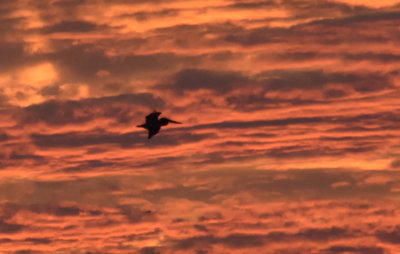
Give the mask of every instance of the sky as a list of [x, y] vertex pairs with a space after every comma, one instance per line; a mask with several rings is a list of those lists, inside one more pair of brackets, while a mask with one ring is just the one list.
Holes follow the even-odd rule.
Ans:
[[[164, 254], [173, 253], [216, 254], [229, 253], [304, 254], [383, 254], [400, 253], [400, 48], [400, 1], [391, 0], [68, 0], [0, 0], [0, 252], [8, 254], [95, 254], [115, 253]], [[149, 141], [145, 130], [137, 127], [154, 110], [182, 124], [169, 124]]]

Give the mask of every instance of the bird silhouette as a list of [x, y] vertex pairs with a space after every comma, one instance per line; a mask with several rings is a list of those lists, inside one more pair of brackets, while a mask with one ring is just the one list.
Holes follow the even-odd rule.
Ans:
[[181, 124], [180, 122], [174, 121], [167, 118], [163, 118], [159, 119], [158, 118], [161, 113], [161, 112], [154, 111], [154, 112], [146, 116], [146, 120], [144, 124], [136, 126], [139, 127], [144, 128], [148, 130], [148, 139], [149, 139], [155, 135], [160, 131], [161, 127], [166, 125], [169, 123]]

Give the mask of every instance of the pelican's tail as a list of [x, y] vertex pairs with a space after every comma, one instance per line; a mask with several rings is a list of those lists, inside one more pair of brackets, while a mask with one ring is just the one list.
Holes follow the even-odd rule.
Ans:
[[146, 125], [144, 124], [140, 125], [135, 126], [137, 127], [146, 128]]

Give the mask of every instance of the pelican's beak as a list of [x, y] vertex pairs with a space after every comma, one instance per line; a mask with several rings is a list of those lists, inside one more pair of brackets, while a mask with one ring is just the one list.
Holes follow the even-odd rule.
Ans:
[[179, 122], [168, 119], [169, 121], [169, 122], [178, 124], [182, 124], [183, 123]]
[[138, 127], [145, 128], [145, 124], [141, 124], [143, 125], [138, 125], [135, 127]]

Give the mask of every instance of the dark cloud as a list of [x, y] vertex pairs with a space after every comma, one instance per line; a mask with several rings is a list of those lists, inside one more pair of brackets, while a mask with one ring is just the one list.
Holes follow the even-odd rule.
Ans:
[[90, 133], [80, 133], [76, 132], [50, 135], [36, 134], [31, 135], [32, 140], [35, 145], [42, 148], [55, 148], [60, 147], [71, 148], [75, 147], [95, 145], [106, 144], [117, 144], [128, 147], [139, 141], [142, 137], [137, 133], [131, 133], [120, 135], [115, 133], [97, 132]]
[[400, 62], [400, 55], [391, 53], [380, 53], [370, 52], [366, 52], [361, 54], [357, 54], [353, 53], [354, 54], [347, 53], [349, 54], [344, 54], [343, 57], [345, 60], [360, 61], [365, 61], [365, 60], [374, 62], [387, 63], [396, 62]]
[[331, 156], [343, 156], [344, 154], [361, 153], [374, 151], [379, 149], [377, 146], [367, 145], [359, 145], [352, 147], [346, 147], [338, 149], [330, 146], [322, 147], [323, 146], [311, 148], [307, 146], [303, 147], [299, 146], [291, 146], [276, 148], [272, 149], [267, 152], [267, 156], [283, 159], [281, 158], [297, 158], [295, 157], [304, 158], [310, 157]]
[[[326, 5], [325, 10], [327, 12], [318, 19], [310, 22], [306, 19], [306, 23], [302, 23], [288, 28], [267, 26], [251, 29], [238, 29], [224, 33], [220, 38], [228, 42], [238, 44], [245, 46], [292, 41], [308, 43], [316, 43], [329, 45], [348, 42], [349, 43], [371, 41], [387, 42], [392, 39], [397, 40], [394, 36], [389, 34], [385, 35], [377, 33], [372, 35], [363, 31], [369, 27], [358, 27], [359, 23], [365, 23], [373, 25], [374, 23], [382, 21], [388, 21], [397, 22], [400, 18], [399, 11], [388, 12], [373, 10], [363, 7], [353, 8], [355, 7], [345, 7], [347, 14], [336, 18], [332, 18], [332, 8]], [[298, 5], [293, 8], [293, 12], [304, 18], [316, 17], [322, 13], [312, 8], [307, 9], [306, 7], [315, 3], [301, 1], [297, 1]], [[296, 1], [289, 1], [294, 3], [296, 5]], [[393, 25], [384, 24], [389, 27]], [[333, 1], [329, 4], [335, 4]], [[299, 8], [301, 5], [304, 9]], [[325, 1], [323, 4], [329, 3]]]
[[350, 5], [346, 3], [342, 3], [333, 1], [316, 1], [318, 2], [303, 0], [295, 0], [297, 1], [289, 0], [278, 1], [272, 0], [260, 0], [252, 1], [234, 0], [232, 4], [222, 7], [223, 8], [251, 9], [268, 8], [275, 8], [279, 7], [291, 12], [291, 16], [286, 18], [286, 20], [302, 19], [308, 19], [318, 17], [330, 17], [333, 15], [341, 17], [351, 15], [357, 15], [373, 11], [369, 8], [364, 6], [358, 5]]
[[125, 216], [130, 223], [138, 223], [144, 221], [152, 220], [154, 217], [153, 213], [152, 212], [148, 210], [144, 211], [139, 208], [127, 205], [124, 205], [120, 207], [120, 210], [121, 214]]
[[398, 11], [384, 11], [376, 10], [372, 11], [372, 10], [367, 13], [358, 14], [341, 18], [321, 20], [311, 22], [310, 24], [320, 24], [330, 26], [347, 26], [356, 23], [364, 22], [367, 23], [371, 23], [381, 21], [400, 21], [400, 12]]
[[268, 87], [268, 90], [281, 91], [295, 90], [296, 89], [308, 90], [321, 88], [329, 82], [353, 82], [354, 78], [350, 75], [340, 74], [329, 74], [325, 73], [321, 70], [309, 71], [305, 71], [278, 70], [274, 71], [270, 71], [258, 74], [259, 78], [265, 81]]
[[[294, 52], [287, 52], [270, 55], [271, 54], [269, 54], [264, 57], [271, 57], [275, 60], [280, 61], [308, 61], [315, 59], [320, 59], [332, 57], [334, 56], [333, 54], [317, 52], [313, 51], [302, 51], [298, 52], [296, 51]], [[264, 55], [260, 55], [260, 57], [262, 56]]]
[[330, 102], [325, 100], [309, 99], [303, 99], [295, 98], [291, 99], [275, 98], [271, 98], [263, 93], [258, 93], [256, 94], [246, 94], [234, 95], [226, 97], [226, 102], [229, 106], [233, 106], [235, 110], [245, 111], [248, 112], [256, 110], [260, 110], [270, 108], [274, 108], [288, 106], [308, 105], [317, 104], [326, 104]]
[[17, 34], [20, 30], [20, 29], [19, 25], [23, 24], [24, 21], [26, 21], [26, 18], [21, 15], [15, 15], [15, 10], [19, 7], [18, 5], [18, 1], [14, 1], [6, 0], [0, 2], [0, 31], [3, 35], [2, 39], [8, 39], [8, 35], [10, 35]]
[[194, 248], [205, 247], [215, 244], [217, 244], [219, 240], [219, 238], [215, 237], [212, 235], [208, 235], [206, 236], [200, 236], [183, 239], [177, 242], [175, 247], [179, 249], [190, 249]]
[[60, 216], [78, 216], [80, 213], [80, 211], [79, 207], [75, 206], [58, 206], [55, 211], [55, 215]]
[[85, 172], [101, 168], [111, 168], [117, 165], [117, 162], [113, 161], [93, 160], [90, 160], [82, 162], [75, 166], [73, 166], [62, 168], [62, 172], [63, 171], [67, 173], [72, 173]]
[[356, 246], [338, 245], [334, 245], [323, 251], [330, 254], [341, 253], [346, 253], [365, 254], [385, 254], [386, 252], [384, 248], [376, 246]]
[[341, 98], [345, 96], [346, 96], [347, 93], [344, 91], [340, 89], [329, 89], [325, 91], [324, 92], [325, 97], [329, 99], [336, 98]]
[[55, 6], [62, 8], [71, 8], [75, 9], [77, 6], [82, 5], [88, 2], [86, 1], [88, 0], [57, 0], [51, 4], [53, 4]]
[[220, 128], [227, 129], [258, 128], [263, 127], [274, 126], [278, 126], [310, 124], [314, 124], [328, 122], [333, 119], [329, 117], [300, 117], [298, 118], [277, 119], [275, 120], [265, 120], [247, 121], [249, 122], [241, 121], [226, 121], [217, 123], [203, 124], [197, 125], [189, 128], [192, 129], [209, 129], [213, 128], [220, 129]]
[[23, 250], [19, 250], [12, 253], [15, 254], [40, 254], [40, 252], [38, 251], [33, 250], [29, 249], [21, 249]]
[[[346, 169], [335, 168], [329, 169], [320, 168], [312, 170], [298, 169], [276, 172], [273, 170], [264, 170], [260, 172], [242, 169], [228, 170], [214, 170], [212, 177], [218, 179], [222, 179], [230, 183], [230, 185], [222, 188], [213, 186], [206, 188], [196, 189], [196, 186], [184, 187], [193, 192], [193, 189], [197, 191], [196, 195], [199, 196], [201, 201], [211, 203], [218, 202], [214, 199], [220, 195], [233, 196], [242, 192], [250, 193], [256, 198], [264, 202], [274, 200], [295, 200], [299, 198], [321, 199], [356, 198], [364, 198], [368, 197], [374, 199], [387, 195], [392, 195], [392, 189], [395, 185], [395, 181], [391, 181], [375, 184], [358, 184], [363, 182], [363, 180], [376, 174], [367, 175]], [[181, 188], [170, 189], [166, 188], [164, 193], [162, 189], [157, 190], [152, 196], [158, 195], [161, 198], [166, 196], [191, 199], [182, 194], [175, 194], [185, 190]], [[202, 176], [194, 174], [193, 177], [201, 179], [203, 182], [211, 177], [207, 175]], [[399, 176], [393, 175], [393, 171], [385, 171], [384, 176], [389, 175], [395, 179]], [[335, 187], [335, 183], [347, 183], [339, 188]], [[230, 160], [233, 164], [236, 160]], [[262, 156], [256, 158], [263, 158]]]
[[77, 216], [81, 214], [82, 210], [77, 206], [71, 206], [57, 205], [42, 203], [41, 204], [23, 205], [13, 203], [9, 203], [4, 207], [15, 207], [15, 213], [16, 213], [21, 210], [25, 210], [36, 213], [40, 213], [51, 214], [57, 216], [63, 217], [64, 216]]
[[101, 28], [105, 28], [105, 26], [100, 26], [95, 23], [85, 21], [81, 21], [77, 20], [78, 21], [63, 21], [56, 24], [45, 27], [42, 28], [43, 33], [47, 34], [51, 33], [66, 32], [81, 33], [85, 33], [95, 31], [100, 29]]
[[397, 160], [393, 160], [390, 164], [391, 167], [394, 168], [400, 168], [400, 159], [395, 159]]
[[[101, 70], [105, 70], [109, 72], [114, 76], [122, 80], [129, 80], [133, 77], [137, 78], [142, 77], [153, 77], [157, 72], [164, 73], [170, 71], [174, 71], [181, 65], [190, 66], [199, 62], [200, 58], [196, 56], [189, 56], [179, 55], [172, 53], [136, 54], [130, 54], [117, 57], [113, 57], [106, 54], [106, 50], [109, 50], [109, 47], [115, 47], [115, 41], [109, 41], [108, 45], [101, 41], [97, 44], [86, 44], [70, 45], [62, 47], [52, 53], [42, 54], [42, 58], [49, 60], [56, 66], [59, 71], [60, 79], [65, 82], [77, 82], [88, 81], [90, 84], [94, 80], [98, 80], [97, 73]], [[102, 44], [105, 48], [101, 47]]]
[[51, 86], [47, 86], [42, 89], [39, 93], [44, 96], [55, 96], [59, 95], [61, 91], [59, 85], [49, 85]]
[[145, 247], [141, 249], [140, 250], [140, 254], [160, 254], [160, 253], [157, 247]]
[[197, 230], [203, 232], [209, 232], [209, 230], [203, 225], [195, 224], [193, 227]]
[[147, 134], [145, 131], [141, 132], [132, 132], [120, 134], [118, 133], [111, 133], [104, 131], [90, 131], [88, 132], [74, 132], [48, 135], [40, 134], [32, 134], [31, 139], [36, 146], [42, 148], [68, 148], [89, 146], [106, 144], [117, 145], [123, 148], [128, 148], [142, 146], [150, 147], [159, 146], [173, 146], [184, 143], [197, 142], [209, 138], [211, 134], [200, 134], [188, 133], [168, 135], [169, 134], [160, 135], [148, 142], [147, 138]]
[[[227, 105], [234, 105], [236, 109], [247, 111], [252, 110], [285, 105], [294, 105], [317, 104], [327, 103], [327, 101], [314, 99], [285, 99], [277, 97], [268, 97], [266, 93], [275, 91], [284, 92], [290, 92], [294, 90], [313, 90], [318, 91], [332, 84], [339, 85], [350, 88], [357, 92], [364, 93], [378, 91], [394, 87], [390, 72], [386, 74], [365, 72], [364, 73], [348, 72], [326, 72], [322, 70], [275, 70], [262, 72], [252, 76], [247, 76], [239, 72], [217, 71], [198, 69], [185, 69], [174, 75], [172, 83], [162, 84], [155, 87], [158, 88], [169, 89], [180, 95], [186, 91], [207, 90], [221, 94], [225, 94]], [[346, 95], [345, 91], [338, 89], [325, 90], [325, 96], [329, 98], [339, 98]], [[241, 90], [240, 94], [229, 95], [234, 90]], [[249, 90], [256, 90], [258, 93], [248, 93]]]
[[140, 22], [147, 21], [150, 19], [159, 18], [164, 18], [175, 17], [179, 15], [180, 11], [179, 9], [174, 9], [169, 8], [158, 11], [144, 11], [132, 13], [130, 14], [131, 13], [121, 15], [120, 17], [125, 18], [134, 18], [138, 21]]
[[8, 157], [9, 160], [29, 160], [40, 161], [44, 161], [45, 159], [45, 157], [29, 153], [22, 153], [17, 151], [13, 151]]
[[199, 189], [192, 187], [187, 187], [181, 185], [171, 188], [156, 189], [150, 190], [144, 190], [142, 193], [143, 197], [153, 202], [157, 202], [161, 200], [166, 197], [180, 198], [185, 199], [191, 200], [198, 201], [208, 202], [212, 196], [216, 195], [216, 193], [209, 190], [205, 190]]
[[92, 216], [99, 216], [103, 214], [103, 212], [99, 210], [89, 210], [88, 213]]
[[165, 85], [160, 85], [159, 87], [172, 89], [175, 93], [181, 93], [185, 91], [190, 91], [199, 90], [203, 89], [210, 90], [220, 93], [225, 93], [231, 90], [235, 87], [244, 86], [249, 82], [249, 79], [237, 72], [221, 71], [216, 71], [197, 69], [184, 69], [175, 75], [174, 78], [173, 83]]
[[52, 242], [53, 241], [49, 238], [27, 238], [23, 241], [29, 242], [36, 245], [39, 244], [51, 244]]
[[29, 167], [43, 165], [48, 162], [47, 157], [38, 155], [23, 145], [5, 144], [1, 153], [0, 151], [0, 168], [5, 169], [5, 168], [18, 166], [23, 167]]
[[21, 224], [14, 223], [10, 223], [3, 221], [5, 220], [0, 220], [0, 232], [6, 234], [18, 233], [19, 232], [25, 228], [25, 226]]
[[392, 230], [380, 230], [376, 231], [375, 236], [381, 241], [385, 243], [396, 244], [400, 244], [400, 226], [398, 226]]
[[257, 9], [265, 7], [272, 7], [276, 6], [277, 2], [273, 0], [267, 0], [262, 1], [257, 1], [251, 2], [241, 1], [237, 1], [234, 3], [224, 7], [224, 8], [228, 8], [247, 9]]
[[203, 222], [203, 221], [218, 220], [223, 220], [224, 217], [223, 216], [220, 212], [210, 212], [206, 213], [202, 215], [198, 218], [198, 221]]
[[334, 239], [339, 239], [353, 236], [353, 233], [349, 231], [349, 230], [345, 228], [336, 227], [333, 227], [329, 228], [315, 228], [305, 229], [301, 231], [294, 235], [297, 239], [298, 236], [299, 238], [311, 241], [326, 241]]
[[267, 91], [287, 91], [299, 89], [302, 90], [311, 90], [320, 89], [328, 84], [345, 84], [348, 86], [352, 87], [359, 92], [368, 92], [382, 90], [386, 88], [393, 87], [393, 85], [388, 76], [388, 75], [376, 73], [328, 73], [321, 70], [314, 70], [310, 71], [304, 70], [275, 70], [261, 73], [257, 75], [259, 79], [263, 80], [263, 82], [267, 87]]
[[[79, 207], [80, 211], [85, 210], [79, 205], [114, 206], [116, 203], [115, 199], [111, 193], [119, 189], [120, 177], [108, 175], [105, 177], [92, 177], [69, 180], [49, 181], [36, 181], [24, 179], [18, 179], [14, 181], [7, 181], [0, 183], [0, 193], [5, 200], [16, 205], [21, 209], [25, 209], [32, 212], [50, 214], [56, 215], [57, 211], [60, 215], [69, 213], [69, 216], [76, 216]], [[59, 204], [63, 202], [75, 203], [77, 205], [69, 205]], [[31, 191], [26, 192], [27, 186]], [[127, 175], [125, 178], [129, 178]]]
[[8, 134], [4, 132], [0, 132], [0, 142], [3, 142], [8, 140], [12, 138], [8, 135]]
[[143, 106], [152, 109], [156, 108], [161, 110], [164, 106], [164, 101], [160, 98], [155, 97], [149, 93], [141, 93], [139, 94], [126, 94], [114, 96], [78, 100], [74, 101], [57, 101], [53, 100], [42, 103], [29, 106], [17, 112], [16, 117], [22, 125], [43, 122], [55, 126], [71, 124], [80, 124], [99, 118], [113, 118], [120, 123], [129, 123], [135, 115], [138, 106]]
[[[385, 112], [381, 112], [377, 114], [363, 114], [351, 116], [326, 116], [304, 117], [293, 117], [281, 119], [246, 121], [227, 121], [215, 123], [201, 124], [189, 127], [180, 127], [179, 130], [218, 129], [246, 129], [250, 128], [255, 129], [263, 127], [274, 127], [294, 125], [323, 124], [334, 124], [342, 126], [348, 126], [352, 125], [351, 127], [353, 131], [363, 128], [366, 130], [372, 130], [374, 126], [378, 125], [381, 130], [388, 129], [391, 125], [394, 129], [399, 127], [399, 118], [397, 112], [387, 111]], [[368, 128], [371, 124], [371, 129]], [[339, 129], [334, 131], [340, 131]]]
[[[9, 71], [22, 65], [26, 64], [26, 62], [21, 63], [21, 62], [24, 58], [29, 63], [30, 59], [27, 55], [24, 50], [25, 43], [19, 42], [8, 42], [0, 41], [0, 55], [3, 55], [0, 59], [0, 73]], [[0, 29], [1, 31], [1, 26]]]
[[260, 247], [272, 242], [285, 242], [308, 241], [312, 241], [316, 242], [347, 238], [354, 235], [346, 229], [335, 227], [331, 227], [333, 228], [308, 229], [295, 233], [278, 232], [278, 231], [265, 234], [243, 234], [237, 233], [228, 235], [224, 237], [217, 237], [213, 235], [197, 236], [180, 240], [176, 244], [176, 248], [181, 249], [194, 249], [202, 247], [205, 247], [216, 244], [222, 244], [231, 248], [237, 248]]

